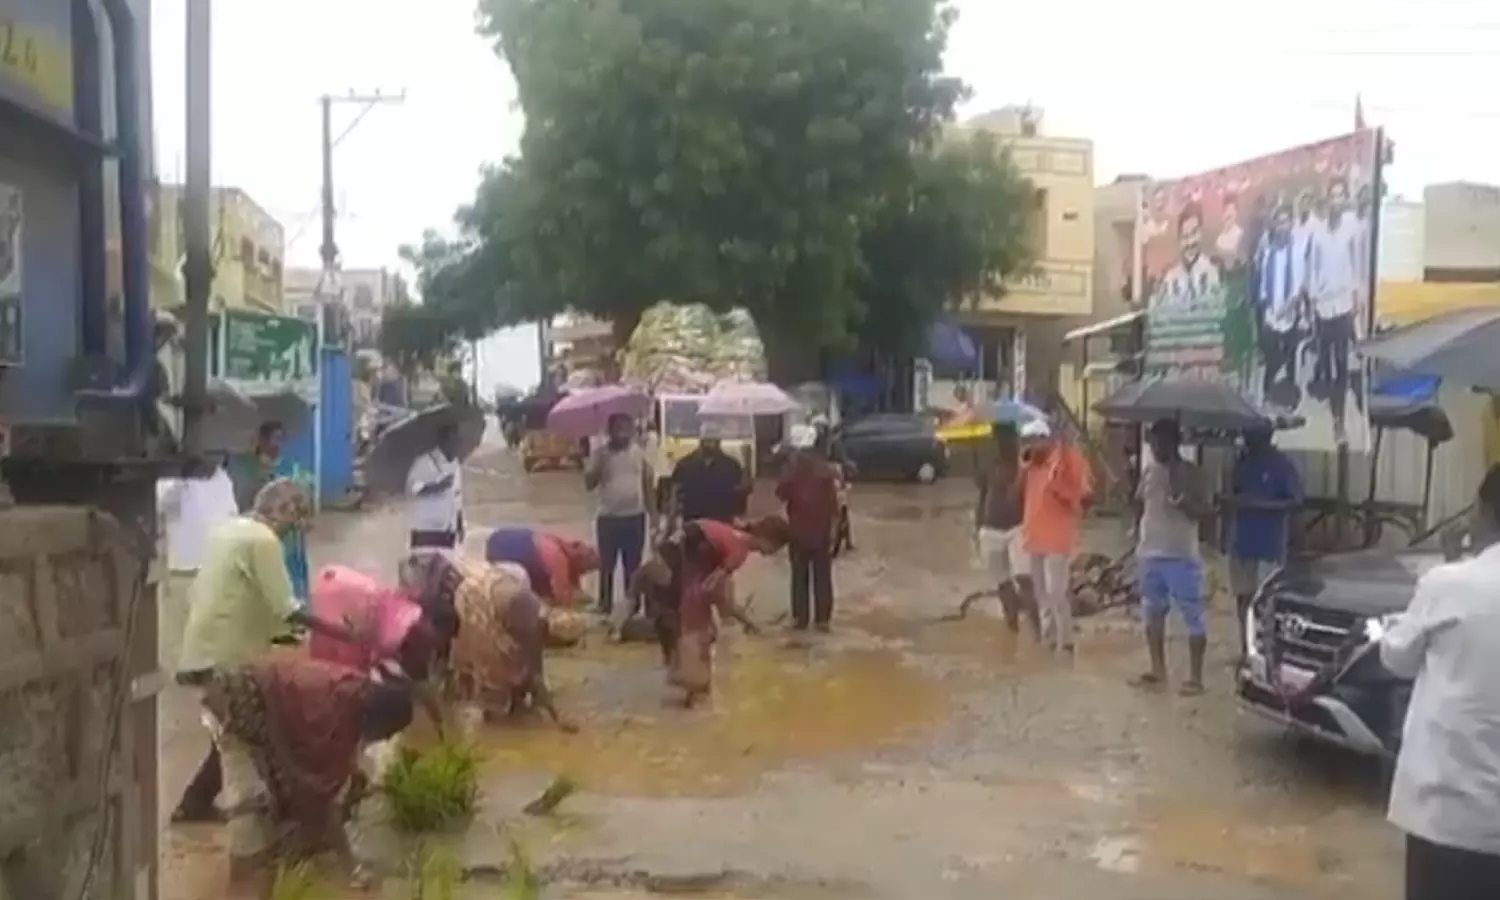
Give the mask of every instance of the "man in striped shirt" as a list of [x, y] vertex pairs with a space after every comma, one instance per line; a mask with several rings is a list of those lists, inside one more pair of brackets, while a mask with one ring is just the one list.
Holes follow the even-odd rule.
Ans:
[[1191, 309], [1213, 298], [1220, 291], [1221, 281], [1218, 268], [1202, 250], [1202, 231], [1203, 217], [1200, 207], [1194, 203], [1187, 203], [1178, 215], [1179, 263], [1167, 273], [1158, 287], [1153, 305], [1180, 310]]

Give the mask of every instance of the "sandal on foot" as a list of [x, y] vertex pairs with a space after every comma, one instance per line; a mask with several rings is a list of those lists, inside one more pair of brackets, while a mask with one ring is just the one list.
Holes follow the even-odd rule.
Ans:
[[1185, 697], [1192, 697], [1201, 695], [1205, 692], [1205, 688], [1201, 682], [1191, 681], [1183, 683], [1179, 688], [1179, 695]]
[[1147, 672], [1133, 678], [1128, 682], [1130, 686], [1140, 689], [1147, 690], [1160, 690], [1165, 684], [1165, 679], [1158, 676], [1153, 673]]

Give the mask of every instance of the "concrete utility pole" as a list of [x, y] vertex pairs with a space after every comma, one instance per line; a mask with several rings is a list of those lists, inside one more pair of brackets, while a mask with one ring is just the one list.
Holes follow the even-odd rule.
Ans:
[[[322, 195], [321, 199], [322, 237], [320, 252], [323, 266], [319, 293], [322, 299], [337, 295], [340, 255], [335, 236], [336, 206], [333, 175], [333, 150], [362, 120], [369, 112], [379, 105], [404, 103], [406, 94], [404, 90], [396, 94], [385, 94], [378, 90], [370, 94], [360, 94], [352, 91], [342, 96], [325, 95], [320, 98], [322, 134], [321, 144], [322, 162]], [[359, 105], [363, 107], [346, 129], [336, 137], [333, 133], [332, 110], [335, 103]]]
[[208, 310], [213, 278], [212, 237], [211, 112], [211, 54], [212, 20], [209, 0], [188, 0], [186, 11], [186, 162], [185, 185], [180, 213], [183, 225], [185, 259], [183, 265], [185, 301], [185, 382], [183, 396], [183, 451], [192, 458], [201, 453], [201, 420], [205, 412], [208, 354]]

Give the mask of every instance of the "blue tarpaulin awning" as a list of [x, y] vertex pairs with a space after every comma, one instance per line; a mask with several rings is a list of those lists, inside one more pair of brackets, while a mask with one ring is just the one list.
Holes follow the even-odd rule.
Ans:
[[976, 343], [961, 327], [951, 321], [939, 320], [929, 328], [927, 357], [936, 365], [967, 370], [978, 370], [979, 352]]

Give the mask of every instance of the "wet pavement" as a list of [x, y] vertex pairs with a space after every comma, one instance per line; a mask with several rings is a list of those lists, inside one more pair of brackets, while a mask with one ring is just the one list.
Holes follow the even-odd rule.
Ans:
[[[474, 896], [493, 896], [513, 839], [555, 884], [555, 896], [623, 900], [661, 895], [822, 900], [826, 898], [1093, 898], [1097, 900], [1301, 900], [1399, 896], [1400, 841], [1383, 820], [1377, 766], [1300, 743], [1235, 712], [1230, 661], [1234, 630], [1223, 601], [1216, 610], [1206, 697], [1141, 693], [1125, 684], [1144, 664], [1138, 629], [1123, 611], [1082, 620], [1077, 658], [1069, 664], [1009, 635], [992, 615], [938, 622], [985, 579], [972, 565], [967, 484], [957, 478], [935, 486], [859, 485], [854, 498], [856, 553], [837, 564], [839, 603], [833, 635], [801, 640], [771, 628], [758, 638], [724, 628], [712, 704], [691, 712], [671, 709], [654, 647], [608, 645], [600, 637], [549, 657], [549, 676], [562, 706], [584, 729], [568, 736], [539, 723], [485, 731], [484, 807], [466, 836], [449, 842], [474, 878]], [[466, 509], [476, 546], [489, 526], [527, 521], [584, 537], [589, 530], [577, 473], [524, 474], [504, 451], [487, 451], [466, 472]], [[314, 565], [338, 560], [389, 577], [405, 543], [399, 508], [323, 517], [313, 543]], [[168, 840], [166, 900], [213, 896], [218, 867], [214, 829], [173, 829]], [[205, 746], [190, 700], [173, 690], [165, 700], [163, 810], [169, 810]], [[757, 621], [770, 624], [786, 609], [785, 559], [753, 559], [737, 581]], [[518, 811], [560, 773], [582, 787], [550, 820], [526, 820]], [[357, 841], [373, 860], [401, 858], [377, 822], [367, 822]], [[1108, 520], [1090, 525], [1090, 549], [1116, 550], [1121, 527]], [[1178, 640], [1171, 660], [1186, 658]]]

